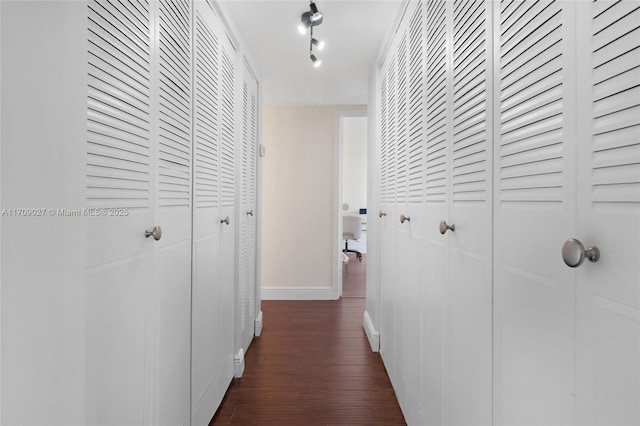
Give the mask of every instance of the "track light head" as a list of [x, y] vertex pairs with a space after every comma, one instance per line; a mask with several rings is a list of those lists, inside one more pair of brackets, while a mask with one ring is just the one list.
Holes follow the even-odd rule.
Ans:
[[312, 38], [311, 42], [313, 46], [315, 46], [318, 50], [322, 51], [325, 46], [325, 42], [317, 39], [316, 38]]
[[314, 67], [316, 68], [320, 66], [322, 62], [322, 61], [317, 58], [313, 53], [312, 55], [311, 53], [310, 58], [312, 62]]
[[312, 25], [319, 25], [321, 22], [322, 24], [323, 16], [319, 11], [315, 3], [311, 1], [310, 6], [310, 19], [312, 23]]

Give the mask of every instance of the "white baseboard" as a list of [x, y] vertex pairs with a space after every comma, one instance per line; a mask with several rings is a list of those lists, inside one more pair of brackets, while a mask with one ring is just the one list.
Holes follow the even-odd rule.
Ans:
[[336, 289], [331, 287], [261, 287], [261, 299], [264, 300], [337, 300], [338, 298]]
[[244, 355], [244, 351], [241, 347], [239, 351], [234, 357], [234, 377], [237, 378], [241, 378], [245, 368]]
[[379, 331], [376, 331], [372, 321], [367, 311], [364, 311], [364, 320], [363, 325], [373, 352], [379, 352], [380, 348], [380, 335]]
[[263, 314], [261, 310], [255, 320], [254, 336], [260, 336], [263, 326]]

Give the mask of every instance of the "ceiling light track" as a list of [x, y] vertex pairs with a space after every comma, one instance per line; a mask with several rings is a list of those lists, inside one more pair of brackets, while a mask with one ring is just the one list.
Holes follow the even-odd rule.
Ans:
[[301, 16], [301, 23], [298, 27], [298, 31], [305, 36], [308, 30], [310, 34], [309, 51], [309, 55], [314, 67], [317, 67], [321, 65], [322, 61], [316, 57], [313, 51], [314, 46], [319, 51], [323, 49], [325, 45], [324, 41], [314, 38], [313, 33], [313, 28], [323, 23], [323, 14], [319, 12], [318, 8], [314, 1], [310, 1], [309, 11], [305, 11]]

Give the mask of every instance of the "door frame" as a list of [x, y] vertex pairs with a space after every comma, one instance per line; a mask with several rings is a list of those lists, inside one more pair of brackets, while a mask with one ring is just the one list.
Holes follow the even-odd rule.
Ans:
[[[362, 109], [348, 109], [336, 111], [334, 150], [334, 163], [336, 166], [334, 170], [334, 217], [335, 229], [332, 262], [333, 266], [332, 271], [334, 286], [334, 298], [338, 299], [342, 297], [343, 282], [342, 277], [343, 272], [342, 253], [342, 198], [343, 200], [342, 188], [343, 172], [342, 174], [343, 161], [342, 150], [343, 128], [343, 118], [362, 117], [369, 119], [367, 107]], [[366, 156], [364, 160], [369, 160]], [[369, 129], [367, 124], [367, 131]]]

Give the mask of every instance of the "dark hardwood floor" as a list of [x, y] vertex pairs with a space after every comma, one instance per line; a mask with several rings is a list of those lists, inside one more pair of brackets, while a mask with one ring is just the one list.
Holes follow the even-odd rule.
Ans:
[[246, 369], [242, 378], [234, 380], [210, 425], [405, 425], [404, 419], [379, 354], [372, 353], [362, 326], [365, 301], [363, 297], [348, 297], [335, 301], [262, 301], [264, 324], [262, 335], [254, 340], [245, 356]]
[[366, 254], [362, 254], [362, 260], [358, 261], [355, 255], [351, 253], [348, 255], [349, 259], [348, 263], [343, 263], [343, 297], [366, 297], [366, 262], [367, 258]]

